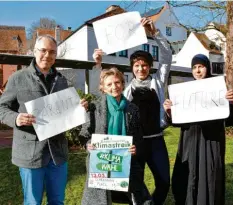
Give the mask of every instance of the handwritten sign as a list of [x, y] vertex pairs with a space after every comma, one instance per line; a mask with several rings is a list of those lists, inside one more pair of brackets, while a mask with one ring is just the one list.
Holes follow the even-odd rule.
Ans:
[[218, 77], [215, 77], [183, 83], [168, 86], [169, 95], [173, 105], [171, 109], [172, 113], [172, 123], [186, 123], [202, 121], [227, 118], [229, 115], [229, 102], [226, 100], [225, 95], [227, 91], [223, 75]]
[[130, 164], [131, 160], [131, 153], [127, 150], [132, 144], [132, 136], [103, 135], [99, 134], [93, 134], [91, 142], [95, 149], [90, 151], [90, 157], [88, 187], [95, 188], [105, 189], [107, 190], [128, 191], [129, 183]]
[[28, 113], [33, 114], [36, 118], [36, 123], [33, 123], [33, 126], [40, 141], [51, 137], [60, 133], [64, 132], [88, 121], [88, 117], [87, 117], [85, 109], [80, 105], [80, 99], [74, 87], [72, 87], [37, 99], [32, 101], [26, 102], [25, 105]]
[[141, 24], [140, 22], [141, 18], [139, 12], [129, 12], [127, 13], [120, 14], [110, 17], [94, 22], [93, 25], [98, 45], [99, 48], [103, 50], [106, 54], [108, 54], [116, 52], [140, 45], [148, 42], [144, 28]]

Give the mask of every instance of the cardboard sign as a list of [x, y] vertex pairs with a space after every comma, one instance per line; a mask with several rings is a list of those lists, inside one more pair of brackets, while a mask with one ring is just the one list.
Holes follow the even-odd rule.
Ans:
[[139, 13], [140, 12], [128, 12], [126, 13], [120, 14], [100, 20], [93, 23], [93, 25], [98, 45], [99, 48], [103, 50], [106, 54], [108, 54], [128, 49], [129, 48], [137, 46], [148, 42], [144, 28], [140, 23], [141, 17]]
[[129, 185], [129, 179], [131, 158], [131, 154], [128, 149], [132, 144], [132, 137], [130, 136], [105, 135], [98, 134], [93, 134], [91, 142], [95, 149], [90, 151], [89, 177], [88, 182], [88, 187], [95, 188], [110, 190], [122, 191], [127, 192]]
[[40, 141], [51, 137], [66, 131], [86, 122], [89, 120], [85, 110], [80, 104], [80, 99], [74, 87], [72, 87], [37, 99], [25, 103], [26, 108], [28, 113], [34, 115], [36, 118], [36, 123], [33, 123], [33, 126]]
[[214, 77], [201, 80], [197, 80], [178, 84], [170, 85], [168, 87], [169, 95], [173, 105], [171, 109], [172, 117], [172, 123], [186, 123], [203, 121], [228, 118], [229, 114], [229, 102], [225, 97], [227, 90], [223, 75], [218, 77]]

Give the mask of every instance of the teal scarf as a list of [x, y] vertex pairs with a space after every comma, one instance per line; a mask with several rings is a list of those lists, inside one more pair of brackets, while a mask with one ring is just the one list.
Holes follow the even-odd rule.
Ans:
[[119, 102], [113, 97], [109, 95], [106, 95], [107, 97], [108, 116], [108, 134], [117, 135], [126, 135], [126, 128], [125, 119], [124, 110], [126, 106], [127, 102], [126, 98], [122, 95], [121, 98], [120, 102]]

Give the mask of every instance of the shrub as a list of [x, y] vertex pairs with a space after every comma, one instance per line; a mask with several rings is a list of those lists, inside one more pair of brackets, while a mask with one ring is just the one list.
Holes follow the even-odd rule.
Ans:
[[12, 128], [0, 122], [0, 130], [11, 130]]
[[225, 127], [226, 136], [227, 135], [233, 137], [233, 126], [227, 126], [229, 127]]
[[80, 89], [78, 89], [77, 92], [81, 99], [84, 98], [90, 103], [92, 101], [97, 99], [97, 96], [94, 95], [90, 93], [86, 94]]

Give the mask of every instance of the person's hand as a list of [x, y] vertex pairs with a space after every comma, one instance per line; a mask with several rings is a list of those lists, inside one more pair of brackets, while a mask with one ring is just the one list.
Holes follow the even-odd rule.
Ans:
[[81, 99], [80, 103], [82, 107], [84, 107], [87, 112], [88, 110], [88, 101], [87, 100], [83, 98], [84, 99]]
[[88, 151], [93, 150], [94, 150], [94, 146], [92, 144], [88, 143], [87, 145], [87, 149]]
[[100, 67], [101, 67], [103, 53], [102, 49], [94, 49], [93, 58], [96, 63], [97, 66]]
[[171, 116], [171, 111], [172, 101], [168, 99], [166, 99], [163, 104], [164, 109], [166, 113], [167, 113], [170, 118]]
[[233, 103], [233, 90], [231, 89], [232, 90], [228, 90], [225, 96], [227, 100], [231, 103]]
[[141, 20], [141, 22], [142, 26], [146, 29], [154, 36], [158, 30], [155, 28], [153, 21], [149, 18], [143, 17]]
[[16, 125], [19, 126], [30, 126], [33, 124], [31, 123], [36, 123], [35, 117], [33, 115], [25, 113], [19, 113], [19, 114], [16, 119]]
[[137, 146], [134, 145], [130, 146], [129, 151], [131, 154], [132, 155], [136, 155], [136, 147]]

